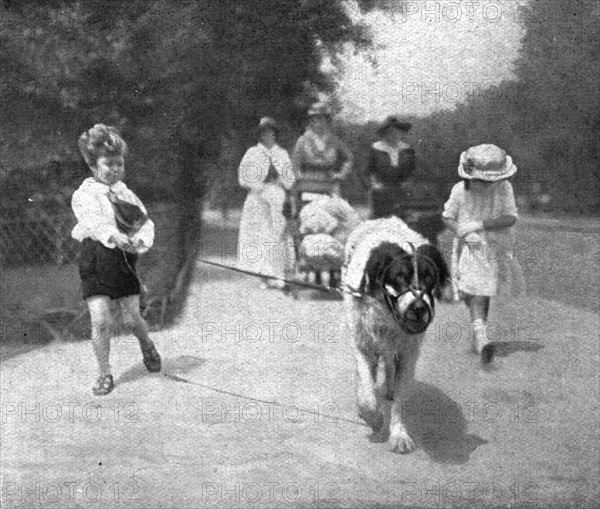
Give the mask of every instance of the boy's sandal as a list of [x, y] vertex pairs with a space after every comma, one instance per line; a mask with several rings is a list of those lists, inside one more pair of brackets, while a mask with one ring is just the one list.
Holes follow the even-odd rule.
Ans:
[[98, 378], [92, 390], [93, 394], [97, 396], [106, 395], [110, 393], [115, 387], [112, 375], [105, 375], [107, 376], [102, 376]]
[[161, 358], [154, 346], [142, 350], [143, 357], [143, 361], [144, 365], [148, 371], [153, 373], [160, 372], [161, 368]]

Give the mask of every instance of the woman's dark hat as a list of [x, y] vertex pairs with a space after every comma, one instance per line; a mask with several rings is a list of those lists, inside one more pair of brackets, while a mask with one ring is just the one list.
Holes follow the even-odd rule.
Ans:
[[377, 132], [379, 136], [383, 135], [388, 128], [395, 128], [401, 131], [407, 132], [412, 128], [412, 124], [405, 122], [400, 121], [397, 117], [393, 116], [389, 116], [379, 128]]
[[258, 127], [258, 132], [260, 136], [264, 131], [269, 129], [272, 130], [278, 135], [279, 128], [278, 124], [273, 118], [269, 117], [263, 117], [260, 121]]

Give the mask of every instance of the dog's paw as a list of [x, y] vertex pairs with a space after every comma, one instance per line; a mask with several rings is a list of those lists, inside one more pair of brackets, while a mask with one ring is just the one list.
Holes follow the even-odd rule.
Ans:
[[416, 447], [414, 442], [406, 432], [398, 433], [392, 433], [389, 439], [389, 443], [390, 451], [396, 453], [404, 454], [412, 452]]
[[359, 407], [358, 413], [359, 417], [365, 421], [372, 429], [374, 433], [379, 433], [383, 427], [384, 419], [383, 414], [378, 410], [365, 407]]

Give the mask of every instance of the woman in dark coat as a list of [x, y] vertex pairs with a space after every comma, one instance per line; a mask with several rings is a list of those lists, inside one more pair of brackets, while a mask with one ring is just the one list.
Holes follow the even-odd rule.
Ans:
[[371, 146], [367, 171], [370, 179], [371, 219], [387, 217], [393, 215], [401, 216], [401, 209], [404, 194], [400, 185], [415, 172], [415, 153], [411, 146], [404, 141], [405, 133], [410, 130], [411, 124], [399, 121], [397, 117], [388, 117], [378, 131], [380, 139]]

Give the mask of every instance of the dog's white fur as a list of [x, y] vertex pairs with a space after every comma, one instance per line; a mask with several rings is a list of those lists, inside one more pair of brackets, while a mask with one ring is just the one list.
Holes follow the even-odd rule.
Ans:
[[[403, 453], [410, 452], [415, 448], [415, 444], [408, 434], [402, 420], [402, 403], [405, 397], [405, 391], [414, 377], [415, 368], [425, 334], [409, 334], [402, 330], [383, 301], [369, 296], [355, 297], [346, 294], [344, 297], [349, 327], [355, 349], [357, 386], [357, 399], [359, 414], [376, 433], [381, 431], [384, 421], [382, 402], [378, 401], [376, 382], [379, 358], [383, 360], [385, 371], [385, 396], [393, 401], [389, 433], [389, 443], [391, 451]], [[428, 243], [422, 236], [412, 230], [402, 221], [396, 217], [365, 222], [352, 233], [346, 246], [345, 263], [342, 278], [342, 283], [354, 289], [358, 289], [365, 274], [366, 265], [373, 250], [385, 241], [397, 244], [407, 252], [411, 252], [410, 242], [416, 247]]]

